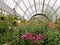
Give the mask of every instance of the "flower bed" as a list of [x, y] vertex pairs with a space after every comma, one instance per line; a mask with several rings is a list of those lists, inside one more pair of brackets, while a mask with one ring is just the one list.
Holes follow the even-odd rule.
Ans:
[[[13, 24], [12, 21], [13, 23], [14, 21], [15, 20], [17, 20], [16, 21], [15, 22], [17, 21], [18, 20], [17, 19], [14, 19], [13, 21], [13, 19], [11, 15], [11, 18], [9, 15], [6, 19], [6, 20], [1, 21], [0, 19], [0, 26], [1, 24], [0, 29], [0, 45], [5, 44], [3, 43], [7, 43], [9, 45], [60, 45], [60, 32], [58, 30], [60, 29], [57, 29], [57, 25], [53, 23], [49, 22], [50, 23], [44, 23], [40, 21], [39, 22], [35, 22], [31, 20], [29, 21], [22, 21], [20, 25], [18, 26], [15, 25], [17, 23]], [[8, 19], [8, 17], [9, 17], [9, 18]]]

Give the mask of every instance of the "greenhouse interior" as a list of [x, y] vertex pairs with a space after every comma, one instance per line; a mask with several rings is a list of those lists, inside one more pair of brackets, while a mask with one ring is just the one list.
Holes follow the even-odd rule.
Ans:
[[60, 0], [0, 0], [0, 45], [60, 45]]

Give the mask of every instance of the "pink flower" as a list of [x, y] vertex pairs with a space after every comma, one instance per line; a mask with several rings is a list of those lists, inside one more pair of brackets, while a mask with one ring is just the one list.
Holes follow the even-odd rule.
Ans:
[[56, 24], [52, 23], [49, 23], [48, 26], [53, 28], [56, 27]]
[[35, 44], [37, 44], [39, 40], [42, 40], [43, 38], [44, 37], [40, 34], [36, 35], [33, 31], [32, 33], [27, 33], [24, 35], [20, 37], [24, 40], [34, 41], [32, 42]]
[[23, 39], [28, 39], [26, 38], [27, 36], [28, 35], [24, 35], [20, 37]]
[[32, 35], [29, 33], [24, 34], [28, 37], [30, 37]]
[[30, 37], [27, 39], [31, 41], [34, 39]]
[[31, 41], [36, 39], [35, 36], [30, 36], [28, 39]]
[[43, 37], [40, 33], [37, 37], [38, 40], [42, 40], [43, 38]]
[[35, 38], [37, 37], [32, 37], [33, 40], [37, 39]]
[[27, 39], [32, 36], [31, 35], [30, 33], [26, 33], [26, 34], [20, 37], [23, 39]]

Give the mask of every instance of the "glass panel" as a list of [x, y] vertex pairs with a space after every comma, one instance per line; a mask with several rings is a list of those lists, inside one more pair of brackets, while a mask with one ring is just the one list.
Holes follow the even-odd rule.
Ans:
[[27, 16], [29, 16], [28, 10], [26, 13]]
[[[37, 13], [42, 13], [43, 2], [44, 0], [35, 0], [35, 4], [36, 4], [36, 9], [35, 9], [34, 0], [15, 0], [13, 1], [13, 0], [0, 0], [3, 1], [6, 5], [8, 5], [9, 7], [13, 9], [16, 6], [16, 3], [17, 3], [17, 7], [16, 10], [20, 15], [24, 16], [24, 14], [26, 19], [30, 17], [28, 17], [29, 16], [31, 17], [33, 15], [36, 14], [36, 9], [37, 9]], [[50, 16], [50, 15], [55, 15], [54, 12], [57, 13], [58, 16], [60, 12], [60, 9], [57, 10], [57, 8], [60, 6], [60, 0], [58, 0], [56, 1], [56, 0], [45, 0], [45, 3], [44, 3], [43, 14], [46, 14], [47, 16], [49, 15]], [[48, 4], [49, 4], [49, 7]], [[51, 12], [48, 12], [51, 11]], [[26, 18], [27, 15], [27, 18]], [[14, 2], [14, 1], [16, 1]], [[22, 1], [20, 2], [20, 1]], [[15, 2], [17, 2], [15, 3]], [[25, 13], [27, 13], [25, 14]], [[49, 13], [51, 13], [49, 14]], [[50, 3], [49, 3], [50, 2]], [[31, 13], [31, 14], [30, 14]], [[59, 16], [58, 17], [59, 17]]]
[[45, 3], [44, 10], [46, 10], [49, 2], [49, 0], [45, 0]]
[[56, 0], [50, 0], [50, 4], [48, 4], [52, 7], [54, 3]]
[[26, 14], [24, 17], [26, 20], [30, 20], [29, 19]]
[[29, 12], [32, 13], [31, 7], [30, 9], [29, 7]]
[[44, 0], [40, 0], [40, 4], [41, 2], [40, 7], [41, 13], [42, 13], [43, 1]]
[[10, 0], [4, 0], [3, 2], [11, 8], [13, 9], [15, 6], [16, 5], [14, 1]]
[[9, 6], [13, 9], [15, 7], [16, 3], [12, 1], [11, 2]]
[[18, 5], [25, 11], [26, 9], [25, 5], [22, 3], [22, 2]]
[[32, 7], [33, 11], [35, 11], [35, 8], [33, 4]]
[[56, 10], [60, 5], [60, 0], [57, 0], [57, 1], [54, 7], [52, 7]]
[[33, 3], [34, 4], [33, 0], [29, 0], [32, 6]]
[[24, 14], [22, 10], [18, 7], [16, 11], [17, 12], [22, 16], [24, 15], [22, 14]]
[[60, 8], [57, 12], [57, 17], [60, 18]]
[[48, 4], [49, 0], [45, 0], [45, 4]]
[[16, 2], [20, 0], [14, 0]]
[[28, 8], [30, 5], [28, 2], [28, 0], [23, 0], [23, 1]]

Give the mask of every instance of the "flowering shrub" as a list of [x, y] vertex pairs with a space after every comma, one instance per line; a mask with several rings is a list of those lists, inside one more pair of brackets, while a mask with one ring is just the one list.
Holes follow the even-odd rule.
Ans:
[[36, 35], [33, 31], [32, 33], [27, 33], [24, 35], [20, 37], [24, 40], [28, 40], [33, 42], [33, 44], [37, 44], [39, 40], [42, 40], [43, 38], [44, 37], [40, 34]]
[[56, 24], [52, 23], [48, 23], [48, 26], [52, 28], [55, 28], [56, 26]]
[[[8, 43], [9, 45], [60, 45], [60, 32], [57, 30], [60, 29], [60, 22], [57, 23], [58, 24], [58, 27], [56, 28], [57, 25], [53, 23], [50, 22], [49, 23], [44, 23], [40, 21], [39, 22], [35, 22], [31, 20], [30, 21], [23, 21], [21, 22], [20, 26], [17, 26], [14, 23], [16, 23], [17, 20], [15, 22], [12, 17], [8, 16], [8, 18], [6, 18], [6, 20], [5, 20], [5, 17], [4, 20], [1, 21], [2, 18], [0, 18], [0, 45], [2, 45], [2, 43]], [[12, 25], [12, 23], [15, 25]], [[12, 22], [13, 21], [13, 22]], [[58, 23], [59, 23], [59, 24]], [[58, 29], [57, 28], [58, 28]], [[11, 44], [10, 44], [11, 43]]]
[[0, 45], [3, 45], [4, 43], [8, 43], [12, 41], [13, 39], [13, 30], [12, 21], [13, 19], [11, 15], [0, 15]]
[[[59, 37], [60, 37], [60, 33], [56, 30], [56, 24], [53, 23], [48, 23], [46, 24], [45, 23], [41, 25], [41, 23], [34, 23], [32, 24], [32, 23], [29, 23], [30, 24], [26, 23], [26, 25], [20, 26], [20, 28], [19, 28], [19, 35], [21, 38], [20, 38], [20, 44], [19, 45], [32, 45], [35, 44], [35, 45], [59, 45], [60, 44], [59, 42], [60, 40]], [[33, 35], [32, 35], [32, 31], [33, 31]], [[57, 41], [55, 42], [55, 41]], [[33, 26], [32, 25], [33, 25]], [[42, 38], [41, 37], [42, 37]], [[59, 41], [58, 40], [59, 40]], [[59, 44], [58, 44], [59, 43]]]

